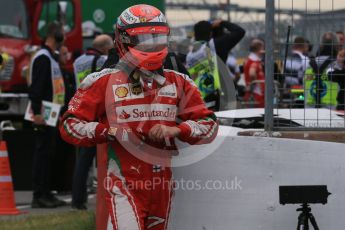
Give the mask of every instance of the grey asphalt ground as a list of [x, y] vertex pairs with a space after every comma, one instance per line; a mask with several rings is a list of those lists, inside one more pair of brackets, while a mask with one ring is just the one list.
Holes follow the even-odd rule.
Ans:
[[[58, 213], [64, 212], [68, 212], [72, 210], [71, 205], [71, 195], [57, 195], [57, 197], [69, 203], [65, 206], [52, 209], [45, 209], [47, 208], [37, 209], [38, 208], [32, 209], [31, 206], [32, 196], [32, 192], [30, 191], [18, 191], [16, 192], [15, 193], [15, 197], [17, 209], [18, 209], [24, 213], [22, 214], [13, 216], [7, 215], [0, 215], [0, 220], [9, 220], [23, 218], [26, 216], [31, 215], [42, 215]], [[88, 210], [95, 210], [96, 208], [96, 195], [94, 194], [89, 194], [88, 199]]]

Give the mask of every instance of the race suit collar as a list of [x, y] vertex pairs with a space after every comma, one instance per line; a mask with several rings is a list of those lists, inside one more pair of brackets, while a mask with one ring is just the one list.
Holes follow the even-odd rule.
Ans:
[[[134, 68], [128, 64], [130, 63], [125, 62], [120, 60], [118, 64], [117, 63], [117, 68], [126, 73], [129, 77], [130, 82], [136, 84], [134, 83], [138, 83], [140, 81], [143, 85], [142, 77], [146, 76], [147, 77], [152, 77], [154, 81], [158, 83], [159, 86], [163, 86], [165, 84], [166, 80], [165, 76], [164, 75], [163, 68], [161, 68], [155, 71], [149, 71], [141, 69], [135, 68]], [[136, 76], [140, 76], [139, 78]]]
[[154, 80], [161, 86], [165, 84], [166, 78], [164, 76], [163, 69], [159, 69], [159, 70], [153, 72], [144, 70], [137, 70], [139, 71], [145, 76], [143, 77], [147, 76], [145, 77], [153, 78], [153, 80]]

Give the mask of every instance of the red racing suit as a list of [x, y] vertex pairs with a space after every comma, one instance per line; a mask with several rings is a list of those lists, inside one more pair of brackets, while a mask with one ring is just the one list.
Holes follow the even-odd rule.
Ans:
[[[127, 74], [124, 70], [114, 69], [106, 69], [101, 72], [89, 75], [83, 82], [70, 103], [68, 110], [64, 116], [60, 129], [61, 135], [67, 142], [81, 146], [88, 146], [108, 142], [108, 155], [107, 176], [103, 182], [99, 181], [99, 185], [103, 185], [107, 190], [105, 199], [111, 220], [108, 224], [113, 229], [139, 229], [162, 230], [167, 228], [173, 185], [171, 181], [172, 175], [170, 165], [171, 156], [177, 153], [173, 138], [166, 138], [162, 144], [151, 141], [148, 137], [149, 130], [156, 124], [162, 124], [168, 126], [177, 126], [181, 131], [178, 139], [191, 144], [202, 144], [211, 142], [216, 136], [218, 129], [218, 123], [214, 113], [206, 108], [197, 88], [189, 77], [171, 70], [164, 70], [161, 75], [157, 74], [150, 78], [145, 77], [137, 71], [132, 76]], [[116, 139], [109, 142], [106, 137], [110, 126], [116, 133]]]
[[[245, 98], [244, 96], [245, 101], [249, 101], [253, 99], [256, 104], [256, 107], [261, 108], [265, 107], [264, 106], [265, 97], [264, 95], [265, 91], [265, 87], [264, 80], [265, 80], [264, 71], [261, 61], [257, 55], [253, 53], [251, 53], [248, 58], [244, 65], [244, 76], [246, 85], [249, 89], [246, 93]], [[256, 74], [256, 79], [253, 80], [262, 81], [259, 83], [252, 83], [253, 79], [251, 79], [250, 74], [250, 69], [254, 69]]]

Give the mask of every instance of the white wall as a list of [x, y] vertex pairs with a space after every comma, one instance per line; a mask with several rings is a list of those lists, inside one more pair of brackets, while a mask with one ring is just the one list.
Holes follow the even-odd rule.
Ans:
[[219, 180], [224, 182], [234, 180], [240, 181], [242, 189], [230, 190], [182, 190], [181, 188], [176, 190], [169, 225], [169, 230], [249, 230], [262, 229], [287, 230], [296, 229], [298, 214], [295, 210], [298, 205], [287, 205], [283, 206], [279, 204], [279, 185], [327, 185], [329, 191], [333, 194], [329, 197], [327, 205], [312, 205], [312, 210], [321, 230], [344, 229], [345, 223], [345, 157], [344, 144], [311, 141], [249, 137], [226, 137], [223, 144], [210, 156], [192, 165], [174, 168], [174, 177], [178, 181], [182, 178], [186, 180]]

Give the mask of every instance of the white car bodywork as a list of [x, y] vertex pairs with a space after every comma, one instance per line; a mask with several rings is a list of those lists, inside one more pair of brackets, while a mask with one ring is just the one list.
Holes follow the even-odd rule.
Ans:
[[[345, 121], [344, 112], [331, 110], [322, 108], [318, 109], [312, 108], [308, 108], [304, 109], [274, 109], [274, 118], [281, 118], [292, 121], [301, 125], [308, 128], [345, 128]], [[245, 109], [222, 111], [216, 113], [217, 117], [228, 118], [240, 118], [263, 117], [264, 113], [265, 113], [263, 108], [259, 108], [255, 109]]]

